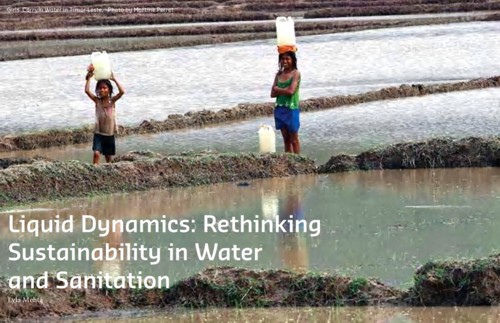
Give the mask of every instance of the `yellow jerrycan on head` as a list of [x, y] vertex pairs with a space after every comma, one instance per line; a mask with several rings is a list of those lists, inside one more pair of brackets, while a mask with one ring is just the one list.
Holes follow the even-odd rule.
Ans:
[[277, 41], [278, 51], [280, 54], [289, 51], [293, 51], [293, 52], [297, 51], [295, 33], [294, 24], [294, 20], [290, 17], [276, 17], [276, 23]]
[[94, 68], [94, 72], [93, 73], [95, 80], [110, 79], [112, 73], [110, 60], [108, 54], [104, 51], [102, 52], [93, 52], [91, 55], [91, 62]]

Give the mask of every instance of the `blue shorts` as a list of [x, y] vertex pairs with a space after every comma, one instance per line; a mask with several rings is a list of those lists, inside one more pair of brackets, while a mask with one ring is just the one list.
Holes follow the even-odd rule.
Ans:
[[304, 222], [297, 223], [298, 221], [306, 219], [305, 218], [304, 212], [301, 204], [299, 203], [290, 208], [290, 206], [284, 205], [288, 202], [284, 201], [283, 204], [279, 205], [279, 221], [286, 221], [283, 226], [287, 232], [294, 232], [293, 229], [297, 229], [302, 232], [304, 229]]
[[276, 106], [274, 110], [275, 127], [279, 130], [283, 128], [287, 129], [289, 132], [294, 133], [298, 132], [300, 125], [299, 117], [300, 111], [299, 109], [291, 109], [287, 107], [283, 106]]
[[106, 136], [99, 134], [94, 134], [92, 148], [93, 151], [98, 151], [102, 154], [106, 156], [110, 156], [115, 155], [115, 136]]

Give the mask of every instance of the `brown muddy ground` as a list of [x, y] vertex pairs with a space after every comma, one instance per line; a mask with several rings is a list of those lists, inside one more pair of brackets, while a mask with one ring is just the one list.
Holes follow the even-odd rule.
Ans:
[[246, 180], [316, 173], [329, 173], [354, 170], [471, 167], [500, 167], [500, 138], [482, 138], [470, 137], [461, 139], [433, 139], [422, 142], [396, 144], [383, 148], [364, 152], [356, 156], [346, 155], [333, 155], [326, 164], [317, 166], [313, 160], [306, 157], [293, 154], [242, 154], [188, 153], [170, 156], [164, 156], [151, 152], [133, 152], [117, 157], [113, 163], [96, 166], [80, 161], [51, 161], [46, 159], [12, 158], [1, 159], [0, 164], [5, 168], [0, 170], [0, 206], [69, 197], [87, 196], [91, 194], [137, 191], [158, 188], [189, 186]]
[[[177, 24], [203, 22], [273, 20], [278, 16], [287, 16], [312, 18], [319, 17], [360, 16], [431, 13], [468, 13], [458, 17], [440, 17], [416, 19], [328, 22], [298, 21], [295, 28], [297, 36], [311, 35], [383, 28], [475, 21], [500, 21], [500, 4], [492, 1], [478, 0], [472, 2], [464, 0], [380, 0], [367, 2], [358, 0], [337, 1], [333, 0], [320, 1], [312, 0], [276, 1], [265, 3], [261, 1], [225, 0], [210, 1], [188, 0], [184, 1], [88, 0], [83, 3], [75, 0], [65, 1], [64, 5], [52, 0], [30, 2], [18, 1], [0, 1], [0, 29], [4, 31], [0, 33], [0, 61], [11, 60], [87, 54], [91, 52], [105, 50], [109, 52], [143, 50], [275, 38], [275, 24], [271, 22], [217, 26], [168, 26], [173, 23]], [[107, 29], [97, 30], [84, 30], [84, 26], [103, 27], [117, 25], [142, 27], [118, 30]], [[74, 28], [71, 30], [49, 30], [53, 28]], [[142, 28], [151, 24], [160, 25], [149, 28]]]
[[[139, 28], [121, 29], [100, 29], [94, 30], [78, 29], [56, 30], [58, 31], [37, 30], [17, 31], [13, 33], [0, 33], [0, 42], [31, 41], [63, 40], [76, 39], [91, 39], [145, 37], [178, 36], [214, 35], [248, 34], [271, 33], [275, 36], [276, 27], [274, 22], [263, 22], [259, 23], [214, 25], [190, 26], [168, 25], [149, 27], [143, 25]], [[405, 19], [397, 20], [391, 19], [383, 20], [361, 21], [315, 21], [299, 20], [295, 22], [295, 29], [297, 36], [354, 31], [370, 29], [422, 25], [478, 21], [493, 21], [500, 20], [500, 14], [490, 13], [478, 13], [473, 15], [452, 17], [435, 17], [406, 20]]]
[[[181, 308], [230, 307], [310, 306], [378, 305], [399, 304], [403, 294], [396, 289], [385, 285], [374, 279], [354, 278], [310, 273], [297, 273], [281, 270], [266, 270], [258, 271], [227, 267], [207, 268], [200, 273], [176, 283], [168, 289], [91, 289], [58, 289], [59, 282], [54, 278], [49, 278], [49, 288], [13, 290], [8, 288], [5, 277], [0, 284], [0, 319], [9, 319], [55, 317], [116, 309], [124, 310], [142, 308], [158, 309]], [[27, 300], [36, 300], [33, 302], [12, 302], [12, 299]]]
[[49, 160], [43, 157], [27, 158], [21, 157], [17, 157], [15, 158], [0, 158], [0, 169], [5, 169], [9, 167], [14, 165], [31, 164], [37, 161], [41, 161], [44, 160], [49, 161]]
[[[49, 318], [109, 310], [148, 309], [200, 308], [211, 307], [278, 307], [301, 306], [361, 306], [370, 305], [437, 306], [446, 305], [453, 306], [500, 305], [500, 254], [486, 258], [464, 261], [429, 262], [417, 270], [414, 279], [414, 286], [407, 291], [400, 290], [383, 284], [375, 279], [355, 278], [312, 273], [300, 273], [281, 270], [263, 270], [259, 271], [228, 267], [209, 268], [195, 275], [176, 283], [168, 289], [109, 289], [58, 289], [59, 282], [54, 278], [49, 279], [49, 288], [12, 290], [8, 288], [7, 278], [0, 279], [0, 320]], [[20, 302], [12, 302], [13, 298]]]
[[[398, 87], [391, 87], [360, 94], [308, 99], [300, 102], [302, 112], [324, 110], [343, 106], [390, 99], [410, 97], [449, 92], [494, 87], [500, 86], [500, 76], [495, 76], [490, 78], [470, 80], [471, 81], [428, 85], [417, 84], [409, 85], [404, 84]], [[272, 116], [274, 103], [263, 103], [261, 104], [240, 104], [235, 107], [216, 111], [203, 110], [196, 112], [189, 112], [183, 115], [179, 114], [169, 115], [167, 119], [163, 121], [145, 120], [138, 126], [121, 127], [119, 132], [121, 136], [141, 134], [149, 134], [170, 131], [179, 129], [200, 128], [207, 126], [245, 120], [265, 116]], [[93, 134], [90, 125], [79, 129], [50, 130], [40, 133], [0, 136], [0, 152], [20, 150], [27, 150], [84, 143], [91, 142]]]
[[412, 305], [436, 306], [440, 305], [449, 306], [486, 306], [493, 305], [498, 306], [500, 302], [500, 253], [487, 258], [465, 261], [429, 262], [417, 270], [414, 277], [415, 285], [409, 292], [407, 302]]
[[481, 0], [470, 1], [464, 0], [379, 0], [373, 1], [351, 0], [340, 1], [332, 0], [296, 0], [292, 1], [280, 0], [269, 2], [263, 2], [259, 0], [222, 0], [206, 1], [192, 0], [180, 1], [164, 0], [150, 1], [128, 0], [90, 0], [82, 1], [70, 0], [64, 1], [64, 6], [59, 2], [51, 0], [45, 0], [29, 2], [20, 0], [0, 2], [0, 29], [5, 30], [34, 29], [61, 27], [152, 24], [183, 23], [221, 21], [254, 20], [272, 19], [277, 15], [303, 16], [307, 18], [318, 17], [324, 17], [385, 15], [423, 13], [467, 12], [476, 11], [490, 11], [500, 9], [500, 3], [495, 1]]
[[379, 149], [370, 150], [355, 156], [349, 155], [342, 155], [332, 156], [326, 164], [319, 167], [318, 173], [330, 173], [354, 170], [389, 169], [441, 168], [472, 167], [500, 167], [500, 138], [482, 138], [470, 137], [457, 140], [451, 139], [432, 139], [424, 142], [408, 143], [402, 143]]
[[[163, 156], [149, 152], [136, 152], [120, 156], [112, 163], [95, 166], [90, 164], [78, 161], [71, 161], [65, 162], [41, 160], [23, 164], [10, 166], [0, 171], [0, 207], [16, 203], [23, 203], [69, 197], [87, 196], [92, 194], [147, 190], [157, 188], [202, 185], [222, 182], [241, 181], [259, 178], [281, 177], [302, 174], [314, 173], [316, 169], [314, 161], [305, 157], [291, 154], [280, 155], [276, 154], [185, 154], [174, 156]], [[8, 159], [4, 159], [3, 164], [9, 164]]]
[[[210, 44], [275, 38], [275, 23], [263, 22], [259, 24], [247, 24], [212, 26], [191, 26], [173, 27], [167, 25], [160, 27], [114, 30], [79, 30], [47, 31], [39, 30], [0, 34], [0, 61], [74, 55], [83, 55], [91, 52], [104, 50], [111, 52], [141, 50]], [[296, 23], [296, 35], [301, 36], [355, 31], [371, 29], [425, 25], [477, 21], [495, 21], [500, 20], [500, 14], [476, 13], [468, 16], [412, 19], [361, 21], [330, 21], [322, 22], [300, 21]]]
[[397, 304], [401, 294], [397, 289], [385, 285], [375, 279], [353, 278], [323, 274], [289, 272], [284, 270], [276, 270], [258, 271], [227, 267], [207, 269], [203, 272], [177, 283], [164, 295], [163, 303], [192, 308], [198, 308], [215, 306], [220, 307], [254, 307], [299, 306], [331, 306]]
[[419, 13], [432, 13], [455, 12], [466, 12], [478, 10], [496, 10], [500, 8], [500, 3], [496, 2], [476, 1], [473, 2], [469, 1], [441, 1], [425, 0], [418, 3], [410, 1], [400, 1], [379, 1], [369, 2], [368, 6], [362, 7], [328, 8], [322, 9], [310, 10], [304, 14], [304, 18], [319, 18], [328, 17], [351, 16], [360, 16], [373, 15], [375, 12], [379, 15], [390, 15], [413, 14], [418, 10]]

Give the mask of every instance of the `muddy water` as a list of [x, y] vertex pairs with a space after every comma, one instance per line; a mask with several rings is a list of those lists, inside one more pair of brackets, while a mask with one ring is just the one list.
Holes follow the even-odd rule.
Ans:
[[[404, 83], [424, 83], [463, 80], [499, 74], [500, 62], [496, 58], [500, 56], [499, 23], [483, 22], [372, 30], [350, 33], [303, 37], [299, 38], [299, 67], [303, 75], [302, 98], [353, 93]], [[136, 124], [145, 119], [163, 120], [168, 114], [206, 109], [217, 109], [234, 106], [238, 103], [270, 101], [269, 88], [277, 66], [274, 40], [133, 52], [114, 53], [111, 57], [116, 74], [127, 90], [127, 94], [118, 105], [118, 118], [122, 124]], [[93, 123], [93, 108], [83, 92], [83, 77], [89, 56], [77, 56], [1, 62], [0, 95], [3, 99], [3, 117], [0, 121], [0, 133], [13, 133], [51, 128], [73, 127]]]
[[[499, 251], [500, 237], [497, 229], [499, 225], [500, 169], [479, 169], [462, 169], [354, 172], [324, 176], [302, 176], [291, 178], [252, 181], [249, 186], [238, 186], [234, 183], [192, 188], [107, 196], [31, 205], [15, 210], [5, 210], [0, 215], [0, 271], [6, 275], [39, 273], [44, 271], [63, 270], [72, 273], [96, 273], [100, 271], [125, 274], [141, 272], [147, 275], [168, 275], [172, 283], [211, 265], [233, 265], [251, 268], [283, 268], [345, 274], [356, 276], [377, 277], [393, 286], [408, 287], [412, 282], [412, 276], [418, 266], [431, 259], [483, 257]], [[67, 247], [74, 243], [79, 247], [97, 248], [107, 244], [134, 243], [163, 248], [161, 264], [151, 266], [147, 261], [99, 262], [53, 262], [45, 261], [33, 262], [8, 261], [10, 244], [18, 241], [27, 248], [53, 245], [57, 248]], [[235, 232], [223, 233], [203, 232], [203, 221], [206, 214], [226, 219], [243, 215], [248, 218], [273, 218], [277, 215], [291, 214], [309, 221], [320, 220], [320, 235], [314, 236], [312, 228], [304, 225], [298, 233], [275, 233]], [[167, 219], [186, 219], [196, 223], [196, 233], [123, 233], [100, 237], [95, 233], [82, 233], [79, 219], [82, 214], [92, 215], [100, 219], [157, 219], [165, 215]], [[7, 221], [9, 214], [25, 215], [31, 219], [50, 219], [58, 213], [63, 220], [74, 214], [76, 220], [74, 233], [42, 234], [38, 239], [31, 234], [16, 234], [8, 232]], [[196, 243], [229, 247], [236, 243], [239, 247], [262, 248], [257, 261], [203, 261], [198, 258], [194, 247]], [[187, 258], [180, 260], [167, 259], [167, 247], [187, 248]]]
[[[500, 321], [500, 309], [496, 307], [474, 307], [464, 308], [442, 307], [415, 308], [405, 307], [339, 307], [337, 308], [282, 308], [260, 309], [213, 309], [201, 311], [158, 313], [153, 316], [148, 316], [126, 319], [121, 316], [119, 320], [125, 322], [143, 322], [147, 323], [163, 321], [186, 322], [330, 322], [344, 322], [411, 323], [424, 323], [428, 322], [445, 323], [465, 322], [470, 323], [490, 323]], [[102, 320], [95, 319], [95, 322], [102, 322]]]
[[[471, 136], [497, 136], [500, 116], [497, 112], [499, 105], [500, 89], [486, 89], [394, 100], [368, 103], [325, 111], [301, 114], [301, 129], [300, 136], [303, 154], [316, 159], [320, 163], [325, 163], [332, 154], [345, 153], [353, 154], [375, 147], [405, 141], [425, 140], [429, 138], [447, 136], [457, 138]], [[214, 150], [222, 152], [258, 152], [258, 130], [261, 124], [275, 125], [272, 118], [261, 118], [240, 123], [207, 128], [119, 138], [117, 144], [118, 154], [134, 150], [151, 150], [166, 154], [190, 150], [196, 151], [205, 150]], [[77, 159], [91, 161], [91, 143], [77, 146], [5, 153], [0, 153], [0, 157], [31, 156], [39, 155], [62, 160]], [[277, 151], [282, 151], [281, 134], [277, 133]]]

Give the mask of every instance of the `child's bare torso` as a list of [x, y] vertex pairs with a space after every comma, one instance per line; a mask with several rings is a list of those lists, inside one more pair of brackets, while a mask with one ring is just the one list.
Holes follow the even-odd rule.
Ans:
[[115, 134], [116, 130], [116, 124], [115, 107], [114, 103], [110, 99], [104, 100], [99, 98], [96, 102], [96, 120], [94, 132], [102, 135], [106, 135], [110, 136]]

